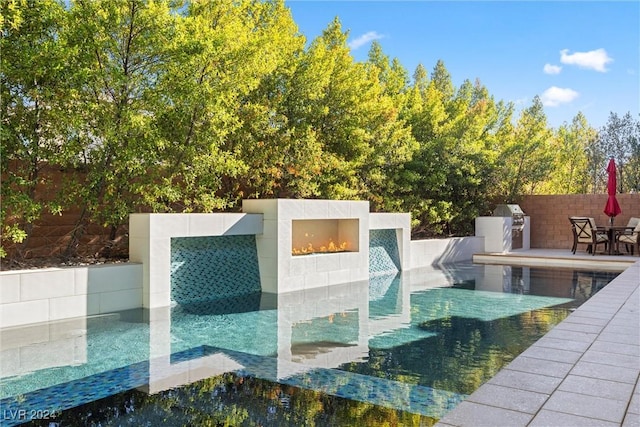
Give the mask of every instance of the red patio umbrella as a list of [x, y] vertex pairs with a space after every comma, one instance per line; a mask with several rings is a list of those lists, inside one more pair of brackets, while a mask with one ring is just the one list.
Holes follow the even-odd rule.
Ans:
[[613, 157], [611, 157], [607, 168], [608, 176], [608, 182], [607, 187], [608, 197], [607, 202], [605, 206], [604, 213], [610, 217], [610, 224], [613, 224], [614, 217], [621, 213], [621, 209], [616, 198], [616, 189], [617, 185], [616, 168], [615, 161]]

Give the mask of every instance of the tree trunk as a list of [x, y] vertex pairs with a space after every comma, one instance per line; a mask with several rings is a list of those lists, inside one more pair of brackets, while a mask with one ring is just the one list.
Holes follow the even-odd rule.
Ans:
[[69, 242], [65, 250], [62, 255], [63, 260], [68, 260], [76, 256], [80, 241], [84, 234], [86, 230], [87, 222], [87, 210], [86, 205], [82, 211], [80, 216], [76, 223], [71, 235]]

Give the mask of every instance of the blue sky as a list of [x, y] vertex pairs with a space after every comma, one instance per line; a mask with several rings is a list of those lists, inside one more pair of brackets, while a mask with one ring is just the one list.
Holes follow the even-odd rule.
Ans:
[[383, 1], [341, 1], [285, 0], [300, 31], [310, 41], [318, 36], [336, 16], [341, 20], [343, 30], [349, 32], [349, 41], [354, 59], [365, 61], [372, 40], [378, 40], [385, 54], [400, 61], [411, 76], [420, 62], [430, 73], [439, 58], [443, 61], [457, 87], [466, 79], [480, 81], [496, 99], [515, 103], [518, 112], [530, 105], [535, 95], [539, 95], [543, 101], [549, 126], [557, 127], [571, 120], [580, 111], [585, 115], [590, 125], [598, 129], [606, 124], [611, 111], [621, 116], [629, 112], [638, 120], [640, 97], [640, 2], [636, 0], [618, 1]]

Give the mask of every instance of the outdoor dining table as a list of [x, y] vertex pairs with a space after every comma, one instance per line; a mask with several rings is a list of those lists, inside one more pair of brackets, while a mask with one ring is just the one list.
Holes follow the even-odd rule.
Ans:
[[[611, 255], [615, 254], [619, 254], [617, 238], [619, 235], [623, 234], [627, 231], [633, 231], [635, 227], [631, 227], [624, 225], [609, 225], [611, 224], [596, 228], [600, 229], [604, 229], [607, 233], [609, 241], [608, 254]], [[613, 248], [615, 242], [615, 253]]]

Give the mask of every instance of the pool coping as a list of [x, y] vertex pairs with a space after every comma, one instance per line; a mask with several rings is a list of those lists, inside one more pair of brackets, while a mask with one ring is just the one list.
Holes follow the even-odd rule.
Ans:
[[615, 255], [597, 254], [593, 255], [579, 252], [572, 254], [569, 250], [559, 249], [528, 249], [526, 250], [514, 250], [510, 252], [498, 252], [500, 253], [482, 252], [473, 254], [472, 259], [474, 263], [485, 264], [514, 264], [522, 266], [551, 267], [563, 267], [575, 269], [584, 269], [591, 270], [596, 269], [610, 271], [623, 271], [634, 264], [639, 260], [638, 256], [626, 255]]
[[615, 279], [529, 348], [435, 424], [439, 427], [464, 426], [590, 426], [640, 426], [640, 261], [636, 261]]

